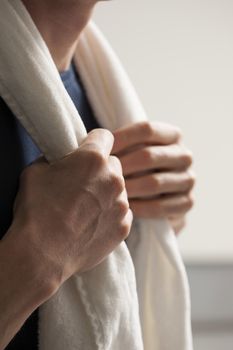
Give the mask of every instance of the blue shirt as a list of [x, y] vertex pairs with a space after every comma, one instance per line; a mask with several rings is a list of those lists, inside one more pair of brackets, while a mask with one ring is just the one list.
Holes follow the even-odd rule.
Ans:
[[[37, 159], [41, 152], [22, 125], [19, 122], [2, 99], [0, 97], [0, 158], [1, 162], [0, 183], [0, 239], [4, 236], [12, 222], [12, 213], [14, 201], [18, 190], [19, 180], [20, 174], [24, 168]], [[61, 78], [66, 89], [74, 103], [84, 123], [88, 132], [95, 128], [100, 127], [94, 116], [93, 112], [87, 98], [83, 85], [77, 72], [72, 64], [69, 70], [60, 73]], [[6, 348], [8, 350], [33, 350], [38, 348], [37, 330], [38, 326], [38, 310], [36, 310], [25, 323], [22, 328]]]

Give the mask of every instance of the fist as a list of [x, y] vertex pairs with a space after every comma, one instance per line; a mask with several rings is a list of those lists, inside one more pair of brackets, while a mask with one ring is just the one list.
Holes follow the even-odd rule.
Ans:
[[126, 238], [129, 233], [132, 222], [132, 213], [129, 206], [121, 164], [117, 157], [110, 155], [114, 140], [113, 136], [109, 131], [102, 129], [96, 129], [91, 132], [77, 150], [61, 160], [50, 165], [45, 160], [41, 159], [24, 170], [20, 180], [20, 188], [14, 205], [14, 220], [9, 235], [14, 235], [14, 239], [25, 243], [26, 254], [30, 257], [30, 264], [43, 281], [50, 281], [53, 285], [53, 292], [68, 278], [76, 272], [81, 273], [96, 266]]

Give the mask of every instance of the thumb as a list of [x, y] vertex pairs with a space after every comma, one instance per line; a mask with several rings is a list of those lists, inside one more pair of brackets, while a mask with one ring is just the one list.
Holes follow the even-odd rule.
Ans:
[[112, 133], [109, 130], [101, 128], [97, 128], [99, 129], [94, 129], [90, 132], [87, 135], [87, 136], [83, 141], [80, 146], [82, 148], [87, 148], [94, 151], [99, 152], [104, 158], [108, 158], [111, 152], [114, 142], [114, 137]]

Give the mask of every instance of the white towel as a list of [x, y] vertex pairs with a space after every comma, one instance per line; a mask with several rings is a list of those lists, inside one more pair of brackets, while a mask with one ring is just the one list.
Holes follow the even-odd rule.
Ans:
[[[71, 277], [50, 300], [40, 307], [40, 319], [39, 326], [40, 350], [142, 350], [192, 350], [192, 341], [190, 323], [190, 304], [188, 283], [173, 231], [166, 220], [135, 220], [128, 241], [129, 251], [123, 242], [108, 258], [92, 271]], [[26, 10], [20, 0], [0, 0], [0, 94], [14, 113], [30, 134], [49, 162], [54, 161], [75, 150], [86, 135], [86, 131], [79, 115], [65, 89], [46, 45]], [[100, 125], [113, 131], [117, 128], [130, 123], [146, 119], [146, 115], [132, 86], [118, 59], [103, 36], [94, 24], [90, 22], [81, 36], [74, 58], [75, 63], [84, 84], [90, 102]], [[139, 299], [140, 319], [138, 313], [138, 301]], [[144, 345], [142, 343], [141, 328], [142, 332]], [[137, 283], [136, 291], [135, 272]]]

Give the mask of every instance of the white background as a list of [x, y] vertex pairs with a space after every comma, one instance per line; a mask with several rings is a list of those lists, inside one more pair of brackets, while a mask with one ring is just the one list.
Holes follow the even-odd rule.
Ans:
[[97, 4], [94, 18], [113, 46], [133, 81], [150, 118], [176, 124], [183, 129], [186, 144], [192, 149], [195, 161], [195, 168], [198, 178], [196, 192], [196, 206], [189, 218], [188, 226], [179, 239], [182, 254], [188, 262], [220, 262], [233, 261], [233, 183], [233, 38], [233, 0], [114, 0]]

